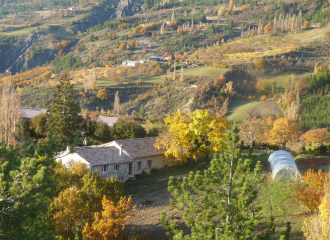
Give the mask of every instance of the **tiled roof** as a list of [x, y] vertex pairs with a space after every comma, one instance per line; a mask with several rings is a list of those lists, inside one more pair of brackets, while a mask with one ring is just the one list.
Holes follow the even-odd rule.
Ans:
[[24, 107], [20, 107], [20, 108], [22, 111], [22, 117], [25, 118], [32, 118], [40, 114], [46, 113], [47, 111], [47, 109], [33, 108]]
[[113, 126], [119, 119], [119, 117], [111, 117], [99, 116], [97, 119], [97, 121], [102, 121], [106, 123], [109, 127], [113, 127]]
[[119, 164], [123, 163], [132, 162], [133, 160], [124, 154], [121, 155], [123, 156], [119, 156], [119, 149], [113, 146], [101, 147], [95, 146], [93, 147], [89, 147], [77, 148], [75, 149], [75, 153], [88, 162], [89, 162], [91, 166], [105, 165], [110, 164]]
[[113, 141], [116, 143], [123, 146], [123, 149], [130, 157], [135, 158], [139, 158], [164, 154], [165, 150], [166, 149], [158, 149], [153, 146], [156, 142], [156, 137], [148, 137], [146, 138], [140, 138], [123, 140], [119, 140]]

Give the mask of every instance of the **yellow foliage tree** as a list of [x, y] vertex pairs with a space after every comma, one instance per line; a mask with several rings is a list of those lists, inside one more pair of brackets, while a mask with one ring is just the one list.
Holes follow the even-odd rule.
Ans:
[[255, 63], [256, 68], [260, 69], [264, 69], [266, 66], [266, 62], [264, 58], [258, 58], [258, 59]]
[[300, 137], [300, 141], [301, 140], [305, 143], [303, 144], [308, 144], [314, 142], [323, 144], [325, 143], [329, 143], [330, 141], [330, 133], [329, 133], [327, 128], [321, 128], [319, 129], [313, 129], [307, 132]]
[[267, 141], [271, 144], [273, 144], [280, 145], [282, 149], [288, 141], [295, 141], [297, 140], [299, 136], [299, 132], [298, 128], [297, 123], [296, 121], [288, 118], [279, 118], [274, 122], [273, 127], [268, 133], [267, 136]]
[[240, 139], [246, 142], [248, 142], [251, 148], [253, 147], [253, 142], [258, 141], [262, 141], [264, 137], [267, 130], [268, 125], [265, 120], [253, 119], [248, 119], [243, 122], [243, 123], [239, 125], [240, 135]]
[[304, 24], [304, 29], [306, 30], [310, 29], [310, 22], [309, 21], [305, 19]]
[[223, 6], [221, 6], [218, 12], [218, 16], [223, 16], [226, 12], [226, 8]]
[[304, 236], [306, 240], [325, 240], [330, 239], [330, 194], [326, 194], [323, 198], [322, 202], [319, 207], [319, 213], [315, 216], [310, 217], [305, 220], [303, 226], [303, 230]]
[[208, 155], [221, 150], [219, 140], [225, 140], [226, 131], [230, 128], [226, 118], [212, 116], [209, 110], [197, 110], [191, 114], [183, 113], [179, 110], [172, 115], [169, 115], [164, 119], [166, 127], [168, 128], [168, 132], [163, 134], [159, 137], [157, 139], [155, 146], [157, 149], [164, 148], [166, 149], [165, 156], [171, 160], [183, 162], [190, 158], [197, 160], [197, 155]]
[[102, 89], [98, 91], [97, 96], [99, 99], [103, 100], [107, 99], [108, 95], [108, 93], [106, 89]]

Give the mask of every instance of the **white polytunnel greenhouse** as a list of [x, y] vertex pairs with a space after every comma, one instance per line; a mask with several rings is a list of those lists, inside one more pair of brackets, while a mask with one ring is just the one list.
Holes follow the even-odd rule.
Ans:
[[271, 166], [272, 172], [273, 180], [276, 178], [281, 179], [294, 180], [298, 178], [301, 178], [301, 176], [298, 169], [294, 159], [290, 153], [286, 151], [282, 150], [280, 150], [273, 153], [269, 156], [268, 160]]

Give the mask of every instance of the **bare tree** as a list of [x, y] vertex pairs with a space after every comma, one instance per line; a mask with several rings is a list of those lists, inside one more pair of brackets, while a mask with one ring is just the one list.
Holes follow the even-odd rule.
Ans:
[[118, 114], [119, 114], [120, 110], [120, 103], [119, 92], [117, 91], [115, 95], [114, 108], [114, 112]]
[[0, 106], [0, 141], [4, 141], [8, 144], [16, 144], [15, 136], [17, 135], [18, 131], [16, 125], [21, 123], [22, 119], [22, 112], [20, 108], [20, 99], [19, 95], [12, 85], [11, 80], [11, 74], [7, 69], [6, 73], [6, 77], [3, 82], [1, 94], [0, 99], [1, 99]]

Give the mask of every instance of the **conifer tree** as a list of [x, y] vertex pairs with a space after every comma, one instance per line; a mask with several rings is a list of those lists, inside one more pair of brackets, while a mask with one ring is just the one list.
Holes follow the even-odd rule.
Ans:
[[50, 133], [56, 134], [61, 142], [63, 142], [68, 139], [72, 142], [75, 136], [75, 132], [80, 129], [80, 125], [82, 122], [82, 117], [78, 115], [81, 111], [79, 103], [74, 101], [75, 99], [75, 95], [73, 89], [73, 85], [70, 84], [70, 76], [66, 71], [60, 78], [60, 83], [57, 87], [55, 94], [57, 95], [56, 99], [53, 101], [50, 110], [50, 115], [47, 121], [47, 128]]
[[259, 161], [254, 170], [250, 171], [251, 159], [241, 159], [241, 146], [237, 143], [239, 139], [238, 128], [235, 124], [227, 134], [227, 140], [226, 145], [221, 142], [224, 154], [215, 154], [209, 168], [202, 175], [200, 171], [190, 173], [188, 177], [174, 179], [170, 177], [168, 189], [174, 198], [170, 203], [172, 207], [183, 213], [183, 219], [186, 225], [191, 228], [191, 234], [183, 236], [183, 231], [179, 230], [179, 226], [176, 220], [170, 222], [166, 215], [163, 211], [159, 221], [168, 232], [175, 239], [215, 239], [216, 235], [218, 239], [255, 239], [255, 229], [260, 219], [258, 216], [259, 208], [252, 203], [257, 197], [259, 183], [263, 182], [264, 176], [260, 174], [261, 170], [261, 165]]

